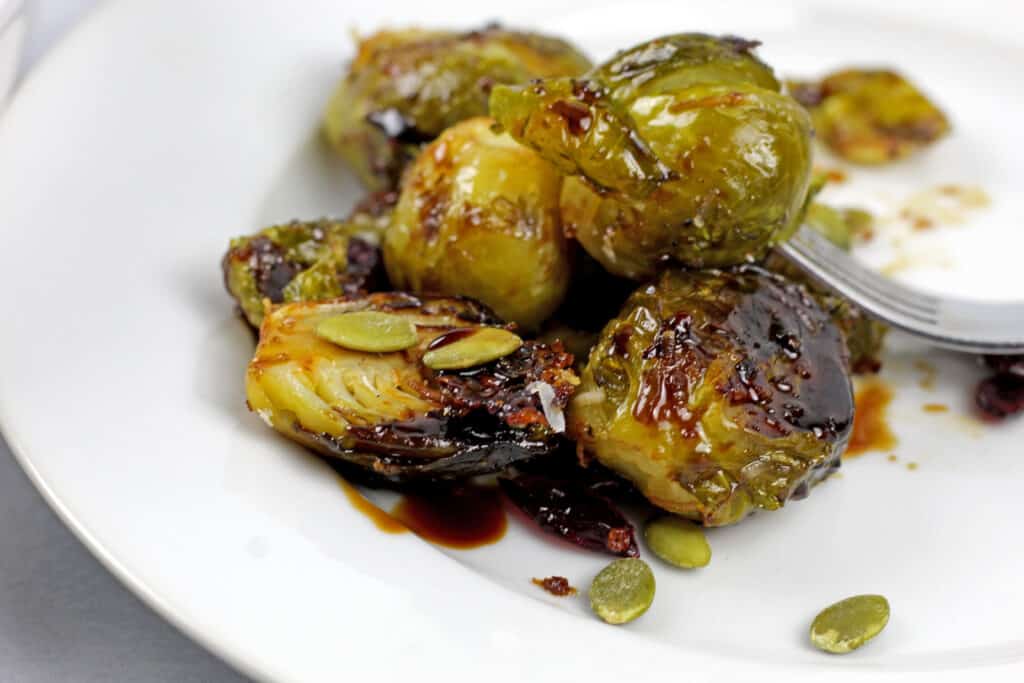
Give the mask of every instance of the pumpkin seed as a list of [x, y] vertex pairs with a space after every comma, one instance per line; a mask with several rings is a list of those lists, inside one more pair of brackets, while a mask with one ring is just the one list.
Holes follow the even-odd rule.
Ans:
[[644, 534], [646, 541], [651, 550], [661, 559], [674, 566], [685, 568], [705, 567], [711, 560], [711, 549], [701, 528], [690, 521], [674, 516], [664, 516], [647, 523]]
[[403, 350], [416, 345], [419, 340], [415, 325], [407, 319], [397, 315], [373, 311], [356, 311], [331, 316], [319, 322], [314, 330], [317, 336], [337, 345], [352, 350], [370, 352], [391, 352]]
[[627, 558], [614, 561], [602, 570], [594, 579], [589, 590], [591, 608], [601, 619], [610, 624], [623, 624], [638, 618], [649, 608], [653, 601], [655, 592], [655, 579], [652, 571], [645, 561], [637, 558]]
[[829, 653], [842, 654], [855, 650], [879, 634], [888, 623], [890, 612], [888, 601], [882, 595], [858, 595], [835, 603], [819, 613], [812, 623], [810, 630], [810, 641], [820, 649]]
[[521, 338], [505, 329], [494, 327], [482, 327], [449, 343], [429, 349], [423, 356], [422, 361], [428, 367], [435, 370], [453, 370], [464, 369], [484, 364], [506, 356], [518, 350], [523, 342]]

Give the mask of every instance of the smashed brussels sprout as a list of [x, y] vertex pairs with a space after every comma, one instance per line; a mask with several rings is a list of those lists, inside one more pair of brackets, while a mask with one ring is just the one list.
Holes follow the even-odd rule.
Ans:
[[667, 272], [655, 283], [632, 294], [618, 317], [607, 324], [582, 374], [582, 384], [570, 403], [569, 431], [587, 453], [633, 482], [652, 504], [713, 527], [738, 522], [756, 509], [775, 510], [790, 498], [799, 498], [838, 465], [852, 426], [853, 398], [842, 334], [802, 287], [754, 266], [733, 271]]
[[542, 35], [488, 27], [481, 30], [462, 33], [443, 31], [407, 30], [378, 32], [360, 41], [357, 52], [328, 106], [324, 118], [324, 131], [330, 144], [347, 159], [367, 186], [374, 190], [396, 187], [404, 166], [417, 155], [422, 144], [430, 141], [448, 127], [466, 118], [487, 114], [487, 98], [494, 84], [527, 82], [530, 78], [580, 74], [591, 65], [581, 53], [564, 41]]
[[902, 75], [888, 70], [847, 69], [831, 74], [819, 82], [789, 82], [787, 87], [794, 97], [811, 111], [817, 135], [833, 152], [851, 161], [864, 164], [878, 164], [906, 157], [939, 139], [949, 132], [950, 124], [944, 113]]
[[757, 43], [735, 38], [717, 38], [701, 34], [682, 34], [653, 40], [620, 54], [581, 77], [546, 79], [526, 85], [494, 87], [490, 101], [491, 115], [519, 141], [531, 147], [568, 174], [561, 197], [562, 218], [567, 233], [574, 236], [590, 254], [614, 274], [635, 279], [650, 278], [664, 263], [674, 261], [693, 267], [730, 266], [761, 255], [773, 244], [789, 236], [802, 215], [811, 174], [811, 121], [805, 109], [780, 91], [772, 72], [750, 52]]
[[297, 221], [267, 228], [254, 235], [233, 239], [221, 263], [226, 286], [250, 325], [259, 328], [264, 316], [264, 299], [274, 303], [318, 300], [378, 290], [385, 286], [385, 278], [379, 246], [380, 238], [394, 202], [394, 194], [380, 193], [371, 196], [359, 204], [348, 218], [340, 220]]
[[469, 296], [491, 307], [503, 318], [533, 330], [559, 306], [568, 288], [570, 270], [567, 244], [562, 231], [558, 207], [562, 178], [552, 165], [508, 136], [492, 132], [492, 119], [478, 116], [446, 130], [410, 167], [404, 179], [400, 197], [384, 238], [383, 249], [387, 272], [396, 289]]
[[[399, 293], [380, 293], [358, 298], [288, 304], [272, 308], [264, 320], [258, 347], [247, 371], [246, 392], [249, 407], [280, 433], [325, 455], [340, 459], [380, 482], [467, 477], [502, 470], [511, 463], [550, 452], [560, 444], [564, 423], [562, 412], [578, 380], [571, 369], [572, 357], [559, 348], [528, 341], [497, 360], [461, 371], [434, 371], [422, 363], [425, 352], [467, 339], [480, 329], [501, 324], [487, 309], [471, 301], [457, 298], [417, 297]], [[359, 351], [327, 340], [338, 335], [325, 335], [343, 313], [378, 312], [392, 324], [383, 327], [404, 333], [403, 319], [414, 326], [417, 340], [403, 350], [383, 353]]]

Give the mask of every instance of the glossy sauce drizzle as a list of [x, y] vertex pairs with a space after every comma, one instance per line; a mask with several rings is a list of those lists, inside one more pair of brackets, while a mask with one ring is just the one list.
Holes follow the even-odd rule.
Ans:
[[457, 488], [403, 495], [389, 513], [379, 508], [363, 496], [356, 487], [339, 477], [340, 486], [353, 507], [367, 518], [382, 532], [393, 534], [411, 531], [431, 543], [455, 549], [469, 549], [495, 543], [503, 537], [507, 529], [507, 519], [503, 501], [499, 489], [491, 487], [463, 486]]
[[347, 498], [354, 508], [370, 520], [380, 531], [392, 534], [403, 533], [409, 530], [404, 524], [368, 500], [352, 485], [343, 479], [339, 478], [339, 483]]
[[465, 486], [456, 488], [426, 493], [406, 494], [391, 511], [391, 515], [423, 539], [442, 546], [455, 549], [469, 549], [495, 543], [503, 537], [507, 528], [507, 519], [500, 491], [495, 488]]
[[891, 389], [884, 383], [877, 380], [863, 384], [856, 393], [853, 427], [848, 447], [843, 457], [855, 456], [867, 451], [892, 449], [898, 441], [889, 426], [887, 416], [887, 409], [893, 395]]

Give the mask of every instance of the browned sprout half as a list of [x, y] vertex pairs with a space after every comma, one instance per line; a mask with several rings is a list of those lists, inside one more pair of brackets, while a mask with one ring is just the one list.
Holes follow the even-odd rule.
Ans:
[[810, 110], [819, 139], [835, 153], [851, 161], [864, 164], [878, 164], [906, 157], [938, 140], [949, 132], [950, 124], [945, 114], [914, 85], [898, 72], [881, 69], [846, 69], [831, 74], [817, 82], [792, 81], [788, 85], [791, 95]]
[[405, 174], [400, 195], [383, 243], [384, 260], [391, 282], [397, 289], [469, 296], [489, 306], [502, 318], [534, 330], [561, 304], [570, 280], [569, 254], [558, 211], [563, 177], [538, 154], [506, 135], [492, 132], [492, 119], [478, 116], [451, 127], [425, 149]]
[[[513, 463], [552, 451], [562, 441], [563, 410], [578, 380], [571, 369], [572, 357], [560, 349], [529, 341], [496, 360], [458, 371], [433, 371], [423, 363], [424, 353], [473, 338], [481, 330], [502, 325], [485, 307], [465, 299], [380, 293], [358, 298], [288, 304], [273, 308], [264, 319], [258, 347], [247, 371], [246, 390], [249, 407], [280, 433], [325, 455], [341, 460], [382, 482], [457, 478], [499, 471]], [[381, 334], [398, 334], [403, 350], [377, 353], [343, 347], [346, 338], [372, 342], [381, 349], [382, 340], [365, 335], [366, 329], [345, 330], [338, 318], [351, 313], [360, 326], [369, 320]], [[404, 338], [411, 323], [417, 338], [410, 342]]]
[[462, 119], [487, 114], [487, 99], [494, 84], [527, 82], [530, 78], [580, 74], [590, 66], [588, 59], [566, 42], [553, 37], [489, 26], [479, 30], [465, 32], [413, 29], [380, 31], [360, 40], [357, 52], [329, 104], [323, 121], [327, 140], [351, 164], [365, 184], [373, 190], [396, 187], [404, 165], [416, 156], [422, 145]]
[[789, 499], [801, 497], [836, 466], [848, 440], [853, 418], [853, 398], [842, 334], [803, 287], [756, 267], [745, 267], [736, 271], [666, 272], [656, 283], [635, 291], [617, 317], [606, 325], [583, 373], [581, 385], [570, 404], [569, 431], [584, 450], [634, 483], [653, 504], [713, 527], [738, 522], [756, 509], [776, 510]]
[[251, 326], [259, 327], [264, 317], [264, 302], [276, 303], [319, 300], [385, 289], [386, 280], [379, 245], [395, 197], [394, 193], [380, 193], [368, 196], [344, 220], [324, 219], [309, 221], [296, 221], [267, 228], [253, 235], [233, 239], [221, 263], [226, 287]]

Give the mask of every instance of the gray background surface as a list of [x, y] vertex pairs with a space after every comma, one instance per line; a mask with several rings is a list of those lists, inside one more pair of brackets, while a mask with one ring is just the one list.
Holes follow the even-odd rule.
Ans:
[[[89, 553], [60, 522], [31, 485], [0, 436], [0, 679], [3, 683], [98, 682], [237, 682], [247, 680], [216, 658], [198, 647], [129, 593]], [[97, 0], [25, 0], [31, 22], [21, 69], [22, 77]]]

